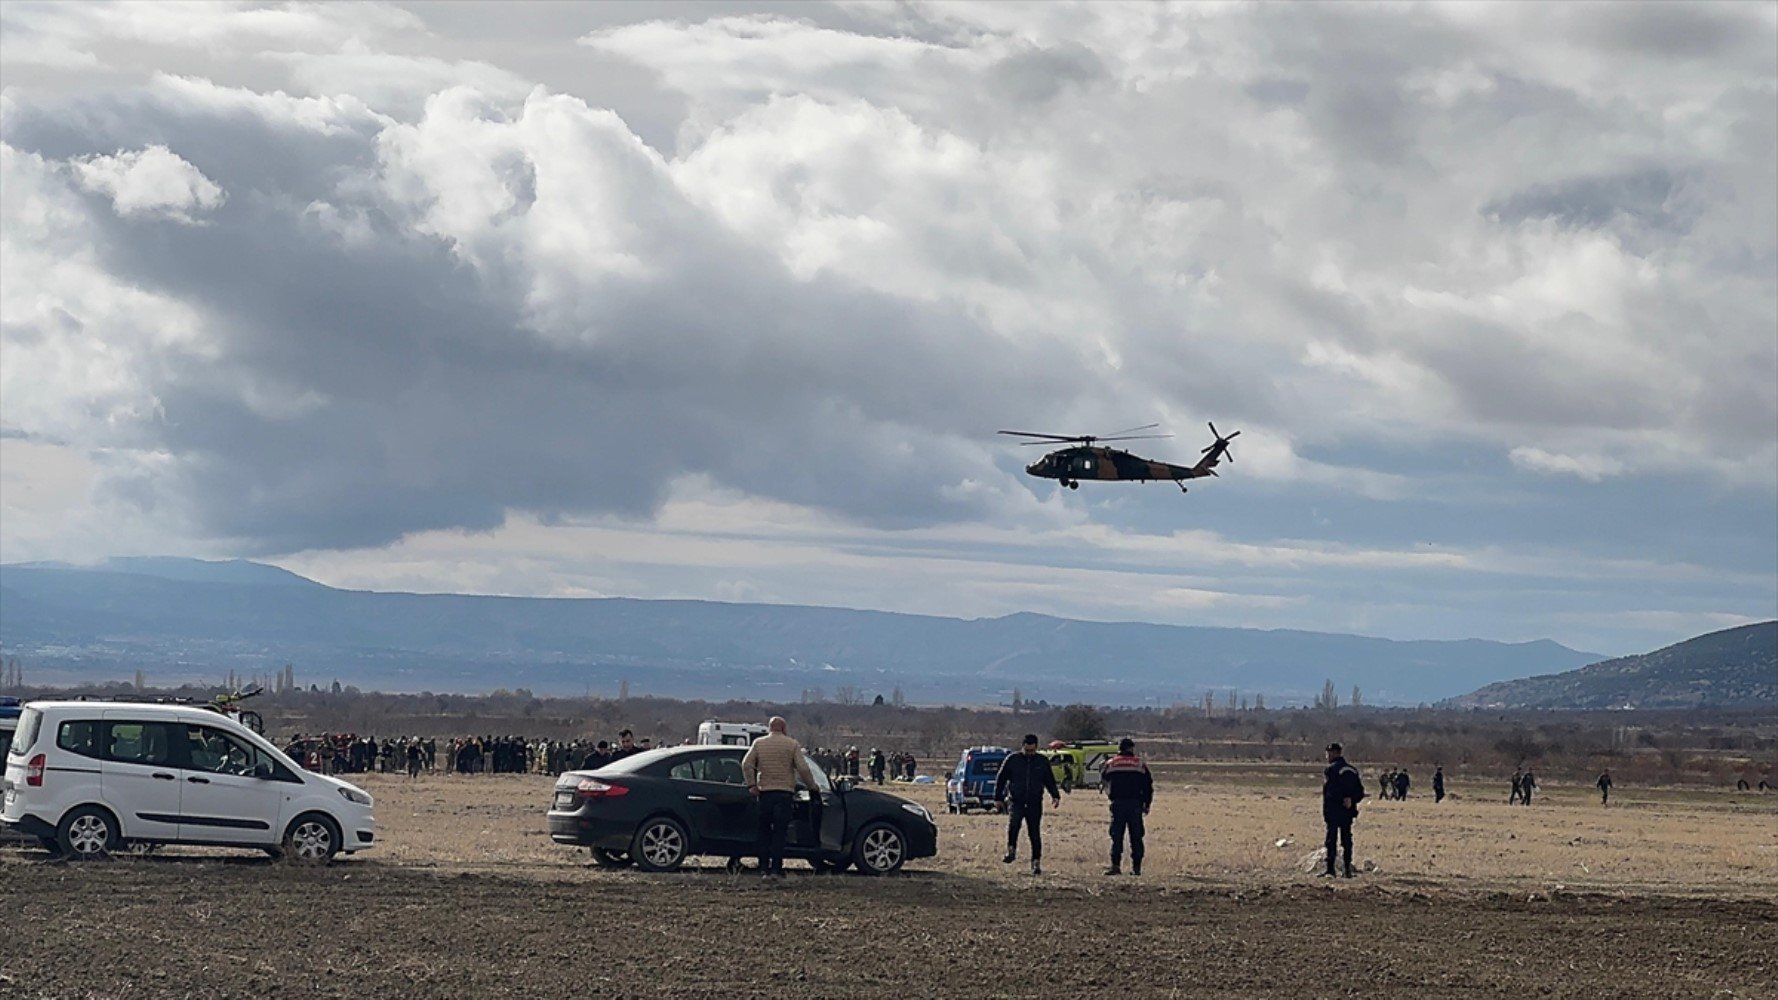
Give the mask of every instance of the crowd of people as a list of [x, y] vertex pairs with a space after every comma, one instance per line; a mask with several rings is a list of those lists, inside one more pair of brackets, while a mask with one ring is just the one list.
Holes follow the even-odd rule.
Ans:
[[889, 754], [878, 748], [871, 748], [867, 756], [861, 753], [858, 747], [851, 746], [844, 749], [822, 747], [804, 748], [811, 760], [832, 778], [847, 777], [857, 778], [867, 774], [873, 783], [883, 784], [887, 781], [913, 781], [917, 775], [918, 765], [916, 756], [910, 752], [897, 751]]
[[585, 738], [567, 741], [491, 735], [467, 736], [441, 740], [436, 738], [363, 736], [354, 733], [298, 734], [283, 747], [287, 755], [313, 772], [332, 774], [377, 773], [404, 773], [413, 778], [423, 773], [468, 774], [559, 774], [571, 770], [595, 768], [655, 747], [650, 737], [636, 739], [630, 729], [623, 729], [615, 742]]

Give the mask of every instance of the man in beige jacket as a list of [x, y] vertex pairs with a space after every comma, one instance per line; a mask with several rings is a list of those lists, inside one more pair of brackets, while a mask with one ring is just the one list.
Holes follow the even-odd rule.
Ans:
[[743, 758], [742, 771], [749, 790], [758, 798], [758, 840], [759, 864], [763, 878], [781, 878], [783, 874], [783, 856], [798, 778], [812, 793], [817, 786], [798, 742], [788, 736], [785, 718], [773, 716], [769, 722], [769, 733], [755, 742]]

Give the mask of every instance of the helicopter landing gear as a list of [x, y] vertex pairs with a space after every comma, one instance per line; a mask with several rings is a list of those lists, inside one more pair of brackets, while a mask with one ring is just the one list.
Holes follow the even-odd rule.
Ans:
[[1070, 489], [1078, 489], [1079, 485], [1078, 481], [1065, 479], [1060, 481], [1060, 485]]
[[1182, 480], [1175, 480], [1176, 484], [1178, 485], [1181, 490], [1182, 494], [1188, 492], [1187, 488]]

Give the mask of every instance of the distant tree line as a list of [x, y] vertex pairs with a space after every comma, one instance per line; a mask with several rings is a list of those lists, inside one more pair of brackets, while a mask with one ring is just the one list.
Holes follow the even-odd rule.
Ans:
[[[1621, 782], [1733, 783], [1736, 777], [1778, 782], [1778, 733], [1766, 712], [1710, 710], [1647, 712], [1493, 712], [1344, 706], [1334, 715], [1328, 702], [1304, 709], [1267, 710], [1257, 694], [1246, 710], [1233, 697], [1164, 707], [1122, 708], [1077, 704], [1054, 707], [1014, 691], [1016, 706], [911, 707], [893, 690], [886, 698], [827, 700], [804, 694], [799, 703], [683, 700], [643, 696], [595, 697], [540, 697], [524, 687], [480, 694], [367, 692], [334, 680], [301, 684], [288, 666], [265, 679], [267, 692], [253, 702], [277, 737], [338, 731], [380, 736], [512, 735], [561, 739], [613, 737], [623, 727], [670, 745], [693, 737], [701, 720], [760, 721], [778, 713], [790, 720], [793, 734], [808, 745], [909, 751], [936, 765], [970, 745], [1015, 745], [1021, 734], [1034, 731], [1041, 739], [1092, 740], [1133, 736], [1152, 759], [1298, 762], [1313, 766], [1327, 741], [1339, 739], [1360, 767], [1403, 767], [1428, 773], [1437, 764], [1454, 776], [1509, 774], [1519, 764], [1533, 764], [1545, 777], [1585, 779], [1607, 766]], [[0, 679], [28, 698], [58, 696], [184, 698], [204, 702], [220, 691], [262, 679], [224, 675], [222, 685], [152, 688], [139, 673], [132, 681], [52, 688], [24, 686], [21, 668], [6, 660]]]

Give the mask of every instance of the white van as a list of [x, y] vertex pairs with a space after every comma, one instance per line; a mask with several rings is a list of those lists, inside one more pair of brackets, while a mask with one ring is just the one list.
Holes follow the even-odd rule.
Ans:
[[24, 705], [0, 781], [0, 823], [74, 859], [101, 855], [131, 844], [184, 844], [254, 848], [304, 861], [323, 861], [372, 846], [375, 835], [372, 797], [352, 784], [305, 771], [265, 740], [234, 720], [199, 707], [95, 701], [45, 701]]
[[768, 733], [768, 728], [764, 725], [749, 723], [732, 723], [708, 720], [700, 724], [696, 741], [698, 745], [725, 745], [748, 746]]

